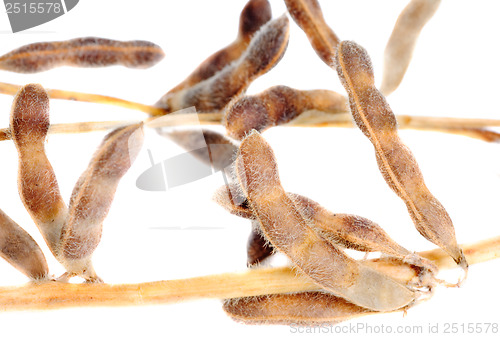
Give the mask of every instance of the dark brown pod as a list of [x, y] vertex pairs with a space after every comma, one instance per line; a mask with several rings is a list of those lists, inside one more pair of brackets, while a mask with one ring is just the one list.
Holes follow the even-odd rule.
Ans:
[[346, 320], [377, 312], [356, 305], [349, 302], [342, 298], [329, 294], [321, 292], [303, 292], [292, 294], [275, 294], [264, 296], [259, 296], [230, 299], [224, 301], [223, 308], [230, 317], [237, 321], [249, 324], [274, 324], [305, 325], [310, 326], [328, 323], [335, 324]]
[[379, 168], [388, 185], [405, 203], [416, 228], [422, 236], [444, 249], [455, 261], [458, 265], [467, 270], [468, 264], [462, 251], [458, 245], [452, 220], [444, 207], [432, 194], [427, 187], [415, 158], [398, 136], [396, 118], [383, 95], [377, 89], [374, 84], [374, 76], [371, 61], [365, 49], [351, 41], [342, 41], [339, 45], [338, 50], [337, 71], [344, 86], [349, 95], [350, 109], [356, 124], [373, 144]]
[[0, 256], [16, 268], [32, 279], [37, 280], [45, 279], [49, 273], [47, 263], [43, 253], [38, 245], [29, 234], [25, 231], [0, 209]]
[[216, 73], [221, 70], [232, 62], [238, 59], [248, 46], [253, 35], [266, 23], [271, 19], [272, 15], [271, 8], [268, 0], [249, 0], [240, 15], [239, 28], [237, 38], [231, 44], [211, 55], [192, 72], [185, 80], [169, 91], [170, 94], [192, 86], [202, 81], [211, 77]]
[[48, 70], [61, 66], [88, 67], [102, 67], [114, 65], [122, 65], [131, 68], [148, 68], [159, 62], [164, 56], [162, 49], [157, 45], [147, 41], [119, 41], [93, 37], [85, 37], [65, 41], [43, 42], [30, 44], [17, 49], [0, 57], [0, 69], [22, 73], [34, 73]]
[[368, 219], [355, 215], [336, 213], [331, 212], [323, 207], [318, 203], [306, 197], [297, 194], [287, 193], [290, 197], [299, 207], [301, 212], [305, 218], [310, 220], [310, 226], [324, 238], [329, 241], [349, 249], [353, 249], [366, 252], [381, 252], [395, 257], [404, 258], [412, 253], [401, 246], [389, 237], [389, 236], [380, 226]]
[[[307, 220], [307, 224], [323, 238], [330, 242], [348, 249], [352, 249], [364, 252], [380, 252], [403, 259], [410, 256], [412, 253], [391, 239], [389, 235], [378, 225], [368, 219], [355, 215], [331, 212], [316, 202], [304, 196], [292, 193], [287, 193], [287, 196], [292, 200], [303, 217]], [[213, 199], [221, 206], [232, 214], [248, 219], [255, 220], [256, 216], [247, 200], [243, 198], [239, 187], [234, 185], [220, 187], [215, 193]]]
[[273, 151], [258, 132], [253, 131], [241, 143], [239, 153], [235, 163], [237, 177], [241, 187], [247, 199], [259, 222], [261, 229], [267, 240], [279, 251], [285, 254], [294, 264], [296, 269], [303, 273], [325, 290], [363, 307], [374, 310], [383, 311], [391, 311], [411, 304], [416, 298], [416, 294], [401, 284], [351, 258], [335, 245], [324, 239], [309, 226], [307, 221], [281, 186], [276, 162]]
[[59, 259], [66, 269], [68, 276], [80, 275], [90, 281], [95, 281], [99, 280], [92, 266], [91, 259], [93, 253], [101, 240], [102, 224], [111, 206], [115, 192], [121, 179], [131, 166], [139, 152], [143, 141], [143, 123], [117, 129], [107, 135], [94, 155], [87, 169], [82, 175], [75, 186], [70, 200], [68, 217], [62, 229]]
[[276, 86], [266, 90], [258, 95], [246, 96], [232, 102], [226, 107], [224, 119], [223, 123], [226, 128], [229, 135], [237, 139], [241, 139], [253, 129], [262, 132], [268, 128], [289, 122], [304, 112], [311, 110], [316, 110], [332, 114], [345, 112], [347, 107], [347, 101], [346, 97], [332, 91], [326, 90], [310, 90], [306, 91], [293, 89], [285, 86]]
[[289, 23], [286, 16], [282, 16], [267, 23], [255, 34], [247, 48], [240, 58], [218, 72], [213, 76], [191, 87], [172, 93], [167, 93], [156, 103], [157, 107], [173, 112], [194, 106], [199, 113], [210, 112], [220, 112], [232, 99], [245, 91], [252, 81], [267, 72], [277, 64], [283, 56], [288, 44], [289, 34]]
[[285, 0], [288, 11], [297, 24], [306, 34], [313, 48], [321, 59], [329, 66], [333, 67], [334, 65], [336, 49], [339, 39], [325, 21], [323, 15], [321, 8], [317, 0]]
[[39, 84], [29, 84], [20, 89], [13, 102], [10, 119], [10, 127], [13, 141], [17, 149], [19, 156], [18, 187], [21, 200], [42, 234], [53, 254], [58, 256], [61, 230], [67, 215], [67, 207], [60, 193], [58, 183], [54, 172], [45, 152], [45, 142], [50, 123], [49, 116], [49, 99], [46, 91]]

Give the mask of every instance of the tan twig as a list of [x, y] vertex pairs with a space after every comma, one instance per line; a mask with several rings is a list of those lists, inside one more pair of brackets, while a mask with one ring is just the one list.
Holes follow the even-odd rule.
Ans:
[[[405, 115], [397, 116], [400, 129], [411, 129], [441, 132], [471, 137], [490, 142], [500, 141], [500, 134], [496, 132], [484, 129], [486, 127], [500, 127], [500, 120], [492, 119], [471, 119], [440, 117], [414, 116]], [[351, 118], [347, 113], [334, 115], [312, 111], [283, 126], [306, 127], [354, 127]], [[55, 124], [51, 125], [49, 132], [54, 134], [69, 133], [82, 133], [98, 131], [103, 131], [133, 124], [140, 122], [140, 120], [117, 120], [113, 121], [88, 122]], [[144, 120], [147, 126], [154, 127], [161, 127], [185, 125], [220, 125], [222, 118], [222, 113], [207, 113], [198, 115], [199, 122], [187, 114], [183, 114], [164, 116], [161, 119], [151, 118]], [[10, 140], [10, 132], [8, 128], [0, 129], [0, 141], [6, 140]]]
[[[106, 284], [72, 284], [57, 282], [47, 282], [16, 287], [6, 287], [0, 288], [0, 309], [5, 310], [52, 309], [87, 306], [117, 306], [173, 303], [204, 298], [216, 298], [220, 299], [280, 293], [318, 290], [318, 286], [312, 283], [289, 268], [267, 268], [265, 269], [254, 269], [243, 272], [204, 276], [186, 279], [152, 282], [137, 284], [112, 285]], [[461, 246], [470, 264], [485, 262], [500, 257], [500, 236]], [[433, 261], [441, 269], [454, 268], [456, 265], [446, 253], [439, 249], [428, 251], [420, 254]], [[414, 275], [410, 273], [400, 273], [401, 269], [389, 268], [385, 265], [372, 263], [371, 267], [383, 268], [385, 272], [398, 279], [407, 281]]]
[[[490, 142], [500, 141], [500, 134], [484, 128], [500, 127], [500, 120], [494, 119], [474, 119], [439, 117], [399, 115], [397, 119], [400, 128], [433, 131], [462, 135]], [[49, 98], [112, 105], [144, 112], [153, 117], [163, 116], [168, 113], [166, 110], [153, 106], [130, 101], [108, 96], [54, 89], [48, 89]], [[348, 112], [335, 114], [312, 110], [300, 115], [285, 126], [311, 127], [353, 127], [352, 118]], [[107, 130], [139, 122], [137, 121], [105, 121], [101, 122], [87, 122], [51, 125], [50, 133], [81, 133]], [[221, 125], [223, 113], [205, 113], [197, 115], [201, 125]], [[161, 123], [154, 126], [193, 125], [193, 119], [184, 117], [180, 114], [170, 119], [162, 119]], [[0, 82], [0, 94], [15, 95], [22, 86]], [[10, 139], [10, 131], [6, 128], [0, 130], [0, 141]]]
[[[147, 113], [152, 116], [159, 116], [164, 115], [168, 112], [163, 109], [153, 106], [130, 101], [113, 97], [102, 95], [77, 92], [54, 89], [47, 89], [47, 92], [50, 98], [55, 99], [67, 100], [85, 102], [103, 104], [119, 106], [125, 108], [141, 111]], [[0, 83], [0, 94], [15, 95], [21, 87], [20, 85], [5, 83]]]

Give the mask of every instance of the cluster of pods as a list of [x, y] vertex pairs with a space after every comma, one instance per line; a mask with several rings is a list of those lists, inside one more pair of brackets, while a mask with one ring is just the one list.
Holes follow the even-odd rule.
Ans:
[[[202, 130], [211, 155], [200, 159], [226, 172], [231, 179], [215, 193], [214, 200], [231, 213], [250, 220], [253, 230], [248, 243], [248, 267], [253, 268], [276, 252], [286, 255], [297, 272], [317, 284], [321, 291], [249, 297], [224, 300], [224, 310], [235, 319], [250, 323], [287, 323], [310, 324], [339, 321], [371, 313], [405, 310], [416, 303], [442, 281], [437, 278], [438, 268], [431, 262], [396, 243], [378, 224], [360, 216], [331, 212], [307, 197], [286, 191], [281, 184], [273, 150], [261, 134], [269, 128], [290, 122], [304, 112], [314, 110], [329, 114], [351, 113], [354, 122], [373, 145], [380, 172], [391, 189], [402, 199], [417, 230], [421, 235], [444, 250], [467, 273], [468, 264], [462, 251], [458, 246], [452, 221], [446, 210], [428, 189], [414, 157], [398, 136], [396, 118], [385, 98], [398, 87], [408, 66], [419, 32], [437, 9], [439, 0], [411, 0], [398, 20], [386, 49], [384, 75], [380, 89], [375, 86], [372, 65], [366, 50], [354, 42], [340, 40], [325, 21], [317, 0], [285, 0], [289, 15], [305, 33], [320, 59], [335, 71], [348, 95], [326, 90], [298, 90], [283, 85], [272, 87], [256, 95], [244, 95], [251, 82], [273, 68], [285, 54], [289, 38], [289, 20], [287, 15], [273, 18], [268, 0], [250, 0], [242, 11], [236, 40], [204, 61], [183, 81], [158, 100], [154, 106], [167, 114], [195, 106], [197, 114], [222, 112], [226, 135], [208, 129]], [[45, 152], [45, 141], [49, 128], [49, 95], [40, 84], [29, 84], [19, 89], [12, 107], [9, 134], [19, 153], [19, 196], [41, 232], [50, 250], [67, 271], [56, 280], [63, 281], [79, 275], [89, 282], [102, 282], [92, 266], [92, 254], [100, 241], [103, 222], [109, 210], [118, 184], [140, 151], [144, 135], [143, 122], [116, 129], [107, 135], [76, 184], [67, 205], [60, 194], [56, 177]], [[44, 71], [60, 66], [94, 67], [116, 65], [138, 68], [150, 67], [164, 58], [163, 52], [157, 45], [144, 41], [121, 42], [97, 38], [80, 38], [67, 41], [36, 43], [22, 47], [0, 57], [0, 69], [24, 73]], [[0, 255], [35, 281], [51, 279], [43, 253], [32, 237], [6, 215], [0, 211]], [[409, 283], [389, 276], [364, 260], [357, 260], [346, 254], [345, 249], [383, 253], [380, 261], [412, 272], [415, 276]], [[173, 131], [168, 137], [183, 146], [191, 147], [199, 131]]]

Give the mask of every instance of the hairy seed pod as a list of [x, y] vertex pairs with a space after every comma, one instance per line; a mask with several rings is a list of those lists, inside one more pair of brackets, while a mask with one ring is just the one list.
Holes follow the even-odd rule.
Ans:
[[376, 88], [374, 84], [374, 77], [370, 59], [366, 51], [354, 42], [344, 41], [339, 44], [338, 55], [338, 66], [337, 70], [342, 82], [348, 93], [351, 111], [356, 124], [372, 143], [375, 149], [378, 166], [384, 178], [393, 191], [405, 202], [411, 217], [418, 231], [427, 239], [444, 249], [463, 269], [467, 270], [468, 264], [462, 251], [458, 246], [452, 221], [444, 207], [430, 192], [424, 182], [423, 176], [411, 151], [406, 147], [398, 136], [396, 119], [384, 97]]
[[34, 280], [38, 280], [45, 279], [48, 274], [48, 266], [44, 255], [40, 248], [33, 238], [0, 209], [0, 256], [16, 268], [29, 277]]
[[[355, 215], [330, 212], [319, 204], [311, 199], [301, 195], [287, 192], [287, 195], [293, 202], [310, 227], [323, 238], [336, 245], [364, 252], [379, 252], [404, 259], [412, 253], [392, 240], [389, 236], [380, 226], [368, 219]], [[254, 220], [257, 217], [251, 209], [247, 200], [244, 202], [235, 202], [230, 196], [230, 191], [237, 195], [241, 193], [234, 193], [240, 187], [231, 185], [233, 186], [223, 186], [216, 191], [213, 198], [217, 203], [232, 214], [245, 218]]]
[[285, 86], [274, 86], [257, 95], [251, 96], [246, 96], [232, 102], [226, 107], [223, 123], [226, 128], [229, 135], [237, 139], [241, 139], [253, 129], [262, 132], [268, 128], [286, 123], [295, 118], [305, 111], [316, 110], [334, 114], [346, 111], [347, 101], [346, 97], [332, 91], [324, 90], [311, 90], [305, 91], [293, 89]]
[[283, 56], [287, 46], [289, 37], [289, 23], [286, 16], [282, 16], [267, 23], [255, 34], [245, 52], [235, 61], [211, 77], [189, 88], [171, 94], [167, 93], [155, 105], [171, 112], [194, 106], [198, 112], [217, 112], [225, 107], [232, 98], [244, 92], [251, 82], [268, 71], [276, 65]]
[[380, 226], [368, 219], [355, 215], [330, 212], [318, 203], [306, 197], [297, 194], [287, 193], [299, 208], [303, 216], [310, 221], [311, 227], [324, 238], [334, 243], [350, 249], [366, 252], [381, 252], [389, 255], [403, 258], [412, 253], [395, 242], [389, 236]]
[[67, 213], [67, 207], [60, 194], [58, 183], [52, 167], [46, 155], [44, 145], [49, 127], [49, 98], [43, 87], [37, 84], [29, 84], [20, 89], [13, 102], [10, 119], [10, 127], [13, 141], [17, 149], [19, 156], [18, 187], [22, 202], [41, 232], [50, 249], [54, 255], [58, 254], [61, 229], [66, 219]]
[[147, 68], [152, 66], [159, 62], [164, 57], [164, 53], [160, 47], [150, 42], [144, 41], [118, 41], [93, 37], [84, 37], [65, 41], [45, 42], [26, 45], [0, 57], [0, 69], [22, 73], [34, 73], [48, 70], [62, 66], [87, 67], [102, 67], [114, 65], [122, 65], [131, 68]]
[[209, 57], [194, 70], [185, 80], [169, 91], [170, 94], [192, 86], [202, 81], [211, 77], [216, 73], [221, 70], [232, 62], [237, 60], [246, 49], [251, 40], [252, 36], [266, 23], [271, 20], [272, 14], [271, 8], [268, 0], [250, 0], [246, 5], [242, 11], [240, 17], [238, 34], [236, 40], [224, 48], [218, 51]]
[[60, 259], [70, 275], [80, 275], [90, 281], [98, 280], [91, 263], [91, 257], [101, 238], [102, 224], [109, 210], [120, 180], [129, 169], [139, 152], [143, 141], [143, 123], [117, 129], [107, 135], [94, 155], [88, 167], [82, 175], [75, 186], [70, 201], [68, 218], [62, 229]]
[[369, 309], [381, 311], [391, 311], [408, 305], [416, 299], [416, 294], [402, 285], [351, 258], [334, 245], [325, 240], [311, 228], [298, 209], [282, 188], [278, 174], [277, 166], [272, 149], [257, 132], [253, 131], [242, 141], [239, 154], [235, 163], [237, 176], [250, 204], [260, 223], [262, 231], [269, 242], [277, 249], [286, 255], [295, 265], [297, 269], [305, 274], [314, 282], [326, 290], [353, 303]]
[[419, 35], [424, 26], [432, 17], [437, 10], [441, 1], [439, 0], [412, 0], [404, 9], [399, 16], [385, 49], [384, 56], [384, 68], [382, 82], [379, 90], [386, 96], [392, 93], [398, 87], [401, 82], [410, 63], [415, 46]]
[[346, 320], [370, 314], [378, 313], [376, 312], [356, 305], [349, 302], [342, 298], [330, 294], [319, 292], [302, 292], [293, 294], [275, 294], [269, 295], [230, 299], [224, 301], [223, 308], [230, 317], [237, 321], [249, 324], [287, 324], [296, 326], [301, 325], [311, 326], [329, 323], [330, 324], [336, 324]]
[[321, 8], [317, 0], [285, 0], [288, 11], [296, 23], [306, 34], [313, 48], [318, 55], [328, 66], [333, 67], [333, 63], [335, 59], [336, 49], [339, 39], [332, 30], [325, 22]]

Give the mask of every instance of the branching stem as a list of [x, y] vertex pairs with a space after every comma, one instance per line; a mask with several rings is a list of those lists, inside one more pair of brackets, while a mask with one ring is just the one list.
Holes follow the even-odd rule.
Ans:
[[[5, 310], [47, 309], [88, 306], [117, 306], [173, 303], [204, 298], [214, 298], [219, 299], [281, 293], [318, 290], [318, 286], [312, 283], [289, 268], [276, 268], [252, 269], [244, 272], [213, 275], [184, 279], [152, 282], [136, 284], [111, 285], [107, 284], [73, 284], [51, 281], [40, 283], [34, 283], [19, 287], [6, 287], [0, 288], [0, 309]], [[470, 264], [485, 262], [500, 257], [500, 236], [482, 241], [461, 246]], [[447, 269], [456, 267], [455, 263], [446, 253], [439, 249], [419, 253], [424, 257], [431, 259], [440, 269]], [[384, 268], [384, 272], [395, 278], [407, 281], [414, 275], [371, 262], [371, 266], [377, 268]]]
[[[486, 129], [493, 127], [500, 127], [500, 120], [492, 119], [474, 119], [400, 115], [397, 116], [399, 128], [433, 131], [462, 135], [490, 142], [500, 141], [500, 133]], [[50, 98], [111, 105], [145, 112], [153, 118], [163, 116], [168, 113], [163, 109], [153, 106], [108, 96], [54, 89], [47, 89]], [[314, 127], [354, 127], [351, 115], [346, 109], [346, 113], [328, 113], [316, 111], [310, 111], [303, 114], [285, 126]], [[129, 121], [106, 121], [104, 122], [88, 122], [65, 124], [56, 124], [52, 126], [50, 133], [78, 133], [107, 130], [126, 125], [133, 122]], [[205, 113], [197, 115], [201, 125], [220, 125], [223, 117], [223, 113]], [[191, 125], [193, 119], [184, 120], [180, 113], [171, 119], [162, 119], [158, 126]], [[21, 86], [7, 83], [0, 82], [0, 94], [15, 95]], [[9, 128], [0, 129], [0, 140], [10, 140]]]

